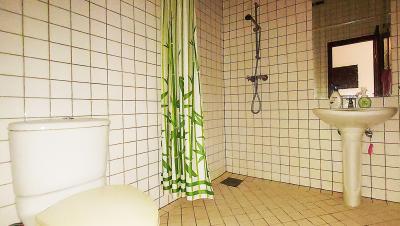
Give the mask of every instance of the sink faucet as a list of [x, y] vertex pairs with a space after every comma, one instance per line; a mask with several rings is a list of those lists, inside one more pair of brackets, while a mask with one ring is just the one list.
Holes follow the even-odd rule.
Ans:
[[348, 103], [348, 108], [354, 108], [354, 106], [353, 99], [351, 98], [349, 98]]
[[356, 108], [357, 104], [357, 96], [355, 95], [345, 95], [347, 96], [343, 96], [342, 98], [347, 100], [348, 103], [347, 108]]

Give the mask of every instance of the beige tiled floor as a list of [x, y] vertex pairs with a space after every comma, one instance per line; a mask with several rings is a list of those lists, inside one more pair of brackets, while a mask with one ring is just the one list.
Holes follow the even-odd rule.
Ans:
[[[241, 225], [245, 226], [252, 225], [258, 226], [265, 225], [391, 225], [395, 226], [400, 225], [400, 203], [387, 203], [383, 201], [364, 199], [361, 206], [353, 209], [344, 206], [342, 199], [342, 194], [323, 191], [260, 179], [226, 173], [212, 182], [215, 193], [215, 200], [198, 200], [191, 202], [184, 199], [180, 199], [159, 210], [161, 226], [175, 226], [179, 225], [188, 226], [195, 225], [199, 226], [208, 225]], [[229, 176], [244, 179], [244, 182], [236, 188], [223, 185], [218, 182]]]

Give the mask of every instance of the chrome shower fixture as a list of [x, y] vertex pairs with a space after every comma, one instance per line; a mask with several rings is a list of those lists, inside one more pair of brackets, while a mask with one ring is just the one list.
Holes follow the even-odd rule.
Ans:
[[[253, 114], [258, 114], [261, 110], [262, 105], [261, 104], [261, 100], [260, 96], [258, 92], [258, 80], [262, 80], [265, 81], [269, 78], [268, 77], [267, 75], [261, 75], [263, 74], [259, 73], [258, 72], [259, 67], [261, 69], [259, 62], [261, 58], [260, 55], [260, 49], [261, 31], [261, 27], [258, 22], [259, 13], [258, 8], [259, 10], [259, 1], [254, 1], [255, 11], [255, 17], [249, 14], [245, 15], [245, 20], [249, 20], [253, 23], [254, 27], [253, 30], [255, 33], [256, 48], [255, 59], [255, 63], [254, 74], [250, 76], [247, 77], [247, 80], [252, 82], [253, 84], [253, 96], [251, 106], [251, 110]], [[258, 107], [256, 110], [255, 105], [256, 101], [258, 103]]]
[[255, 82], [256, 78], [258, 80], [266, 81], [268, 80], [268, 76], [266, 75], [260, 75], [254, 76], [254, 75], [252, 76], [247, 76], [247, 80], [251, 82]]
[[257, 32], [261, 28], [255, 19], [249, 14], [248, 13], [245, 17], [245, 20], [251, 20], [253, 23], [255, 27], [253, 29], [254, 32]]

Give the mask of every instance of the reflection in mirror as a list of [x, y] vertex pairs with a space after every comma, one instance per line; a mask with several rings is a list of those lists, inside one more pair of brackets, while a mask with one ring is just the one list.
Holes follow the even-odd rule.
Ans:
[[[390, 35], [390, 0], [312, 0], [313, 5], [312, 9], [313, 43], [314, 69], [314, 77], [316, 88], [315, 93], [316, 98], [327, 98], [330, 93], [330, 83], [335, 81], [343, 84], [342, 88], [339, 84], [340, 92], [354, 95], [362, 86], [366, 87], [370, 96], [375, 96], [390, 95], [390, 88], [383, 89], [392, 85], [386, 81], [391, 81], [388, 64], [389, 52], [390, 47], [387, 39]], [[329, 57], [332, 61], [332, 70], [329, 70]], [[338, 57], [331, 57], [332, 53]], [[347, 57], [340, 57], [343, 53]], [[370, 40], [364, 40], [368, 36]], [[328, 45], [333, 48], [330, 51]]]
[[[375, 36], [367, 36], [358, 38], [328, 43], [328, 83], [339, 87], [339, 93], [342, 95], [356, 95], [361, 91], [361, 87], [367, 88], [367, 95], [371, 97], [374, 96], [375, 90], [375, 84], [378, 91], [380, 82], [379, 81], [375, 83], [375, 77], [377, 70], [377, 62], [373, 62], [378, 59], [376, 57], [376, 44]], [[329, 97], [333, 90], [332, 86], [328, 86]]]

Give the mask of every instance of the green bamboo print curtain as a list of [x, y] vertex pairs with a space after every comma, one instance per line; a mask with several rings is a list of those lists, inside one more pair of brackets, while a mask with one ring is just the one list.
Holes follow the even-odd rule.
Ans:
[[163, 186], [164, 190], [170, 190], [175, 197], [182, 197], [186, 196], [188, 200], [193, 200], [201, 198], [213, 198], [213, 192], [210, 181], [206, 158], [206, 154], [204, 146], [203, 125], [203, 116], [201, 103], [198, 59], [197, 52], [195, 12], [194, 0], [162, 0], [162, 95], [161, 95], [163, 119], [162, 140], [162, 166]]

